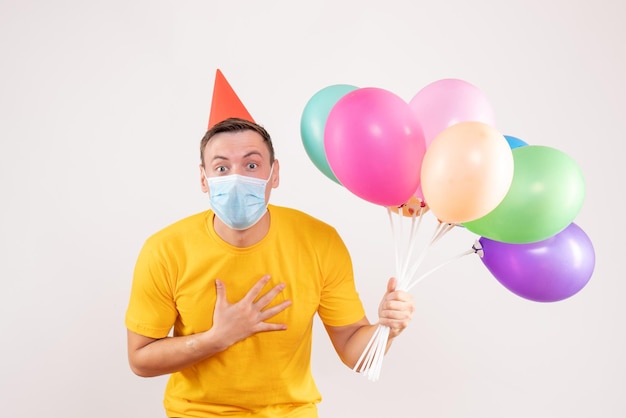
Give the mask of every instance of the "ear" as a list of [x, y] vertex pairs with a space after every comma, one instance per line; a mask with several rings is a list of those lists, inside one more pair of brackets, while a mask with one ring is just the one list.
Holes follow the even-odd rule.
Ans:
[[203, 193], [208, 193], [209, 189], [208, 187], [208, 183], [205, 177], [205, 172], [203, 167], [202, 164], [199, 165], [200, 173], [201, 189]]
[[270, 184], [272, 188], [276, 188], [279, 186], [280, 178], [280, 167], [278, 159], [276, 159], [275, 158], [272, 172], [272, 176], [270, 180]]

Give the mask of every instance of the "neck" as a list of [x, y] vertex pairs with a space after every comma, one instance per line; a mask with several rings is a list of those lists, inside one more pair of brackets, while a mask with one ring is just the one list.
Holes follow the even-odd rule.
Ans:
[[244, 230], [236, 230], [232, 229], [225, 224], [216, 216], [213, 217], [213, 224], [216, 234], [227, 243], [236, 247], [243, 248], [251, 246], [257, 243], [267, 235], [270, 225], [270, 214], [268, 210], [256, 224], [249, 228]]

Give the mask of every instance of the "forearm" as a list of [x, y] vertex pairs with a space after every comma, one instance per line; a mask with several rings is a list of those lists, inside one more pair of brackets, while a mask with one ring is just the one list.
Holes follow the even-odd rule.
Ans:
[[[336, 327], [326, 327], [337, 352], [343, 363], [349, 367], [354, 368], [366, 347], [379, 326], [378, 324], [361, 323], [348, 333], [346, 328]], [[386, 343], [385, 352], [390, 348], [393, 338], [390, 337]], [[374, 349], [371, 346], [369, 350]]]
[[[395, 291], [396, 280], [392, 277], [387, 284], [387, 292], [380, 303], [378, 314], [380, 323], [371, 325], [365, 316], [355, 323], [343, 326], [335, 326], [325, 325], [334, 347], [343, 362], [350, 368], [354, 368], [379, 326], [385, 326], [384, 331], [388, 332], [385, 353], [389, 350], [392, 342], [406, 327], [410, 321], [414, 308], [412, 298], [406, 291]], [[378, 349], [374, 346], [369, 346], [368, 351]], [[362, 369], [364, 365], [360, 364], [358, 371]]]
[[[365, 326], [358, 330], [348, 342], [346, 349], [346, 360], [343, 361], [350, 367], [354, 368], [374, 334], [379, 327], [378, 323], [373, 325]], [[385, 348], [385, 355], [391, 346], [394, 337], [388, 337]], [[368, 349], [368, 351], [376, 349], [372, 344]], [[357, 371], [360, 371], [364, 365], [362, 363]]]
[[213, 336], [213, 332], [209, 331], [192, 335], [176, 337], [169, 337], [153, 340], [146, 344], [129, 352], [129, 359], [131, 368], [135, 374], [144, 377], [152, 377], [177, 372], [222, 351], [228, 347]]

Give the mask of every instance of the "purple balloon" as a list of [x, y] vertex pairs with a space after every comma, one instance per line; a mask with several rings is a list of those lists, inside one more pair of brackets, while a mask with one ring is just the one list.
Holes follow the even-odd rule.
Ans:
[[582, 229], [572, 222], [567, 228], [550, 238], [537, 242], [525, 244], [506, 243], [492, 240], [482, 237], [479, 240], [483, 253], [481, 260], [495, 278], [510, 291], [524, 298], [539, 302], [552, 302], [565, 299], [575, 294], [585, 286], [591, 277], [595, 264], [595, 252], [591, 241]]

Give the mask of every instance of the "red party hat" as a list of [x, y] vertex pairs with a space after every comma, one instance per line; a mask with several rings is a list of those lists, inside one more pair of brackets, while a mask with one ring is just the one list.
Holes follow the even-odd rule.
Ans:
[[231, 117], [235, 117], [254, 122], [254, 120], [228, 82], [220, 70], [217, 68], [216, 73], [214, 87], [208, 126], [209, 129], [217, 123]]

